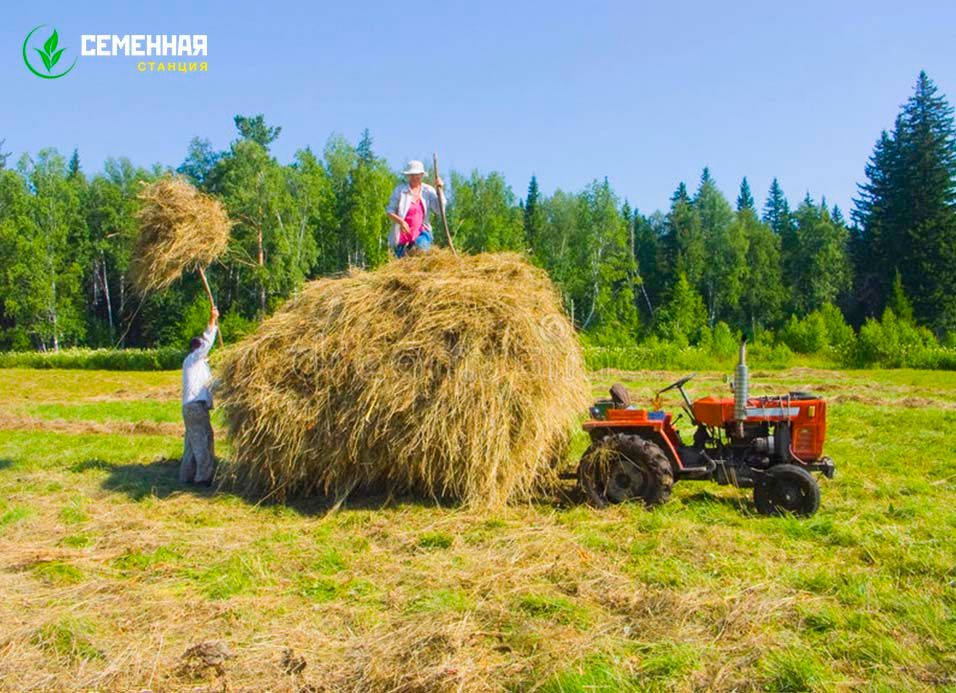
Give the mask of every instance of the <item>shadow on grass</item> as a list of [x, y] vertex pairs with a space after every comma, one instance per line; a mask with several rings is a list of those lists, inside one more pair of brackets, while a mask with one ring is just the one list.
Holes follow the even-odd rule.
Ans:
[[[101, 483], [102, 489], [123, 494], [136, 502], [148, 497], [163, 499], [179, 494], [189, 494], [200, 498], [227, 497], [239, 499], [252, 506], [288, 508], [302, 515], [320, 515], [328, 513], [337, 507], [352, 510], [375, 510], [404, 505], [450, 508], [459, 507], [459, 503], [450, 500], [411, 495], [396, 495], [374, 490], [355, 490], [340, 504], [335, 496], [321, 496], [288, 499], [284, 502], [249, 496], [235, 492], [226, 486], [207, 487], [181, 483], [178, 479], [179, 459], [160, 459], [147, 463], [124, 464], [95, 459], [89, 459], [71, 466], [70, 471], [80, 473], [90, 470], [107, 471], [107, 476]], [[693, 511], [706, 513], [707, 508], [726, 507], [748, 517], [754, 514], [751, 502], [745, 495], [731, 496], [715, 495], [704, 488], [683, 498], [682, 503]], [[541, 499], [540, 504], [563, 510], [586, 504], [586, 497], [575, 484], [563, 486], [554, 493]], [[5, 462], [9, 465], [9, 460], [0, 460], [0, 470]]]
[[80, 473], [90, 470], [106, 471], [108, 474], [101, 484], [104, 489], [125, 494], [131, 499], [137, 501], [147, 497], [163, 499], [176, 494], [187, 493], [202, 497], [210, 497], [217, 491], [213, 488], [180, 483], [178, 477], [179, 459], [161, 459], [148, 463], [121, 464], [97, 459], [89, 459], [71, 466], [70, 471]]
[[178, 478], [180, 459], [159, 459], [149, 463], [124, 464], [95, 459], [90, 459], [70, 466], [70, 472], [81, 473], [91, 470], [107, 471], [107, 476], [101, 483], [102, 489], [123, 494], [136, 502], [148, 497], [162, 500], [178, 494], [190, 494], [199, 498], [229, 497], [241, 500], [252, 506], [267, 507], [285, 507], [304, 515], [319, 515], [328, 513], [339, 505], [344, 509], [357, 510], [369, 510], [411, 504], [427, 507], [455, 507], [455, 503], [413, 496], [396, 496], [383, 493], [353, 491], [346, 502], [339, 504], [335, 497], [321, 496], [297, 499], [290, 499], [283, 503], [271, 500], [247, 496], [233, 491], [227, 487], [214, 485], [209, 487], [181, 483]]
[[0, 459], [0, 471], [2, 471], [12, 467], [13, 465], [13, 461], [9, 459]]
[[735, 511], [745, 516], [751, 517], [756, 515], [749, 489], [737, 488], [737, 495], [717, 495], [706, 489], [702, 489], [682, 498], [683, 504], [705, 511], [707, 507], [724, 507]]

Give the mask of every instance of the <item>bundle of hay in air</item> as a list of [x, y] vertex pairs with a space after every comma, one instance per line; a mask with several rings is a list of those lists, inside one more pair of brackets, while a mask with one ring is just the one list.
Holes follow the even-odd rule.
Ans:
[[223, 357], [218, 392], [235, 453], [225, 470], [225, 480], [246, 494], [279, 499], [316, 494], [342, 498], [353, 490], [416, 494], [487, 506], [530, 497], [555, 480], [555, 464], [562, 458], [577, 417], [587, 404], [589, 388], [580, 347], [548, 275], [514, 253], [456, 257], [447, 251], [435, 251], [339, 278], [314, 281]]
[[226, 250], [231, 223], [223, 206], [218, 200], [200, 192], [182, 178], [165, 177], [145, 187], [139, 196], [142, 206], [138, 214], [140, 229], [134, 251], [131, 274], [134, 285], [142, 295], [169, 286], [185, 272], [201, 270], [209, 265]]

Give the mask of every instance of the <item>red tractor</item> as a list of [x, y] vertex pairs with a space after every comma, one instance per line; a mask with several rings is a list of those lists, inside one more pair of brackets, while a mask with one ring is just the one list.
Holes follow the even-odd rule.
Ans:
[[[753, 488], [755, 506], [760, 513], [811, 515], [819, 508], [820, 488], [811, 472], [818, 472], [831, 479], [836, 469], [832, 460], [822, 454], [826, 428], [826, 401], [806, 392], [792, 392], [779, 396], [749, 397], [749, 375], [746, 363], [746, 347], [742, 343], [731, 398], [704, 397], [691, 402], [683, 387], [695, 374], [686, 376], [657, 392], [653, 411], [632, 406], [626, 389], [621, 385], [611, 387], [611, 399], [596, 401], [584, 426], [592, 440], [578, 467], [578, 480], [591, 503], [599, 507], [636, 499], [652, 506], [667, 501], [674, 482], [683, 479], [712, 480], [718, 483]], [[661, 394], [677, 388], [683, 399], [685, 413], [696, 428], [691, 443], [683, 441], [671, 414], [660, 410]]]

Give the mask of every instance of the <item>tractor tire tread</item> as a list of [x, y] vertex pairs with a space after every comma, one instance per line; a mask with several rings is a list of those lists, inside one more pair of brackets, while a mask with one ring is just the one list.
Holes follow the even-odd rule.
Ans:
[[803, 468], [793, 464], [778, 464], [767, 470], [766, 474], [768, 478], [765, 483], [755, 482], [753, 494], [755, 506], [759, 513], [766, 515], [784, 515], [786, 511], [779, 507], [773, 497], [771, 486], [775, 477], [788, 475], [799, 480], [808, 493], [805, 505], [793, 514], [803, 516], [810, 516], [816, 513], [820, 504], [820, 486], [810, 472]]
[[674, 476], [672, 464], [658, 444], [650, 440], [634, 434], [614, 433], [592, 443], [582, 458], [579, 468], [579, 481], [591, 504], [600, 508], [607, 507], [609, 502], [595, 487], [591, 458], [598, 447], [611, 446], [625, 455], [636, 464], [641, 464], [653, 481], [646, 493], [640, 498], [647, 506], [656, 506], [665, 503], [670, 497], [674, 482]]

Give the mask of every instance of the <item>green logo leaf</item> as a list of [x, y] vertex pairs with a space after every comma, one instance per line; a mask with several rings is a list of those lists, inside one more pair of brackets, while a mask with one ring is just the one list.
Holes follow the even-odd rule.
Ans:
[[42, 51], [38, 49], [34, 49], [40, 56], [48, 72], [51, 72], [52, 66], [51, 61], [48, 55]]
[[65, 49], [61, 49], [52, 55], [51, 64], [54, 66], [59, 62], [61, 55]]
[[58, 34], [55, 28], [52, 34], [44, 44], [44, 50], [48, 56], [53, 54], [57, 48], [58, 40]]

